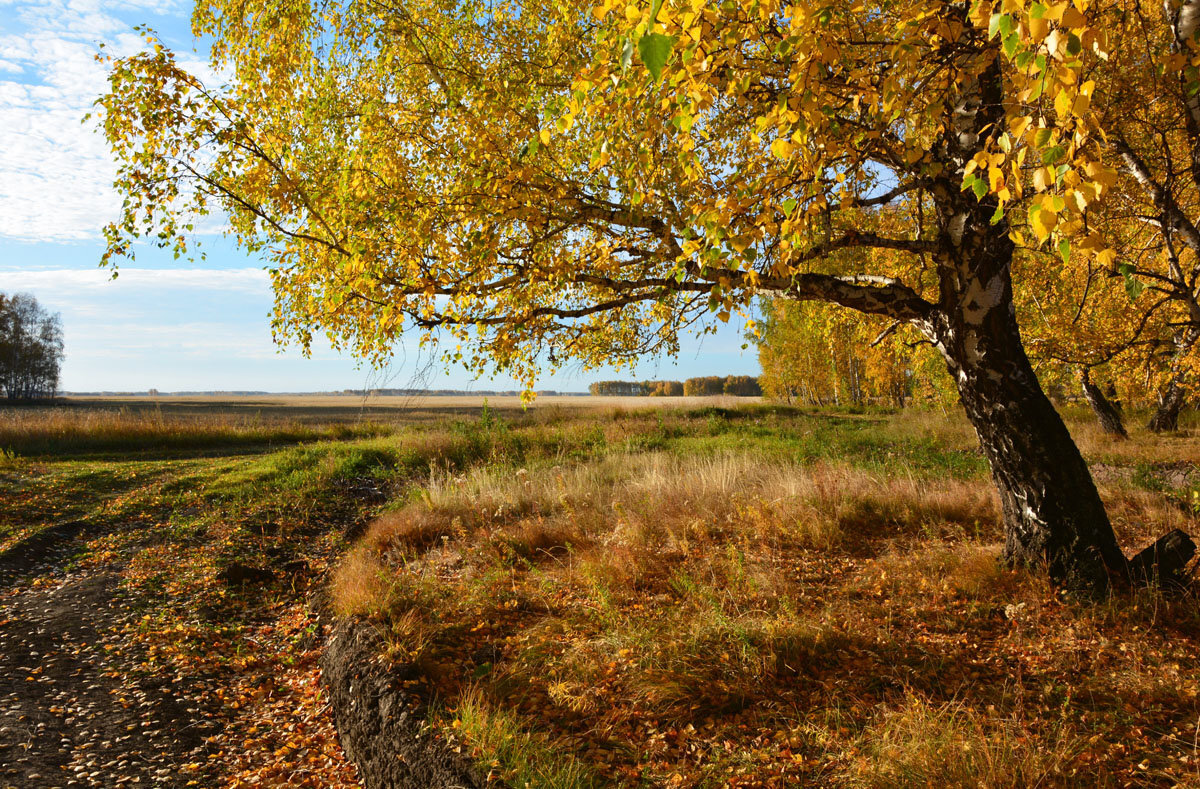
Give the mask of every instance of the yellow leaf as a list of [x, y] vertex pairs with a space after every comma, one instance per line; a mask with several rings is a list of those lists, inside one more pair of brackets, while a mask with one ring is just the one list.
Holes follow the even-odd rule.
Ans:
[[1034, 188], [1038, 191], [1045, 191], [1050, 183], [1052, 183], [1054, 179], [1053, 171], [1048, 167], [1041, 167], [1034, 171], [1033, 178], [1033, 182]]
[[1055, 99], [1055, 110], [1059, 118], [1065, 118], [1069, 116], [1073, 104], [1071, 94], [1066, 90], [1060, 90]]
[[1062, 26], [1070, 28], [1080, 28], [1086, 26], [1086, 20], [1083, 14], [1078, 10], [1071, 6], [1063, 11], [1061, 22]]
[[1030, 210], [1030, 225], [1039, 241], [1045, 241], [1058, 222], [1058, 215], [1053, 209], [1044, 205], [1039, 211], [1036, 207]]
[[991, 192], [996, 193], [1005, 186], [1005, 180], [1003, 172], [999, 167], [991, 167], [988, 172], [989, 178], [989, 187]]

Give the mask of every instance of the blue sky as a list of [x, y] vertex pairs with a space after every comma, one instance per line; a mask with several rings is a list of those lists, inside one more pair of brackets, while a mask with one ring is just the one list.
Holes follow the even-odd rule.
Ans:
[[[30, 292], [47, 308], [62, 313], [67, 351], [62, 383], [66, 391], [214, 390], [319, 391], [361, 387], [378, 378], [349, 358], [321, 345], [306, 359], [295, 349], [278, 349], [270, 340], [270, 284], [258, 261], [218, 235], [201, 239], [207, 258], [196, 262], [177, 261], [153, 249], [138, 250], [136, 264], [124, 264], [116, 281], [96, 266], [103, 248], [99, 229], [114, 217], [120, 202], [110, 188], [115, 169], [100, 136], [80, 121], [106, 86], [104, 68], [93, 60], [101, 41], [117, 55], [137, 50], [140, 40], [131, 28], [149, 24], [193, 68], [204, 73], [204, 57], [194, 53], [187, 20], [192, 5], [171, 0], [14, 0], [0, 0], [0, 292]], [[649, 359], [634, 372], [566, 370], [540, 380], [539, 388], [582, 391], [591, 381], [609, 378], [683, 378], [698, 375], [759, 373], [755, 349], [742, 350], [741, 327], [732, 325], [713, 336], [685, 342], [678, 359]], [[418, 380], [423, 364], [414, 347], [398, 346], [388, 385], [472, 389], [508, 389], [516, 386], [508, 379], [473, 381], [461, 368]]]

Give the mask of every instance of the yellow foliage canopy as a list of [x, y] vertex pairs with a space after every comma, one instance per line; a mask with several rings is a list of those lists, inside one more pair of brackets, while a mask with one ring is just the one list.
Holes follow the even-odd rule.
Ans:
[[[112, 63], [112, 91], [100, 100], [104, 130], [121, 165], [118, 186], [128, 198], [123, 216], [108, 228], [108, 259], [131, 254], [131, 242], [144, 235], [185, 250], [193, 213], [227, 212], [239, 242], [267, 254], [277, 297], [276, 336], [308, 344], [315, 330], [369, 358], [381, 358], [401, 332], [419, 328], [429, 340], [453, 335], [446, 356], [478, 370], [495, 364], [532, 381], [537, 370], [573, 357], [590, 366], [676, 349], [679, 331], [729, 320], [760, 294], [822, 300], [916, 324], [929, 335], [929, 311], [959, 302], [969, 283], [954, 277], [964, 198], [981, 200], [998, 233], [1073, 261], [1111, 265], [1116, 255], [1095, 211], [1119, 179], [1106, 132], [1114, 102], [1096, 91], [1135, 81], [1156, 64], [1113, 56], [1116, 26], [1138, 4], [1002, 0], [965, 6], [940, 0], [860, 1], [830, 5], [754, 0], [727, 3], [606, 1], [590, 9], [565, 2], [282, 2], [251, 5], [212, 0], [196, 5], [195, 32], [213, 36], [212, 66], [232, 79], [222, 86], [204, 86], [149, 34], [146, 52]], [[996, 88], [1004, 91], [998, 114], [979, 98]]]

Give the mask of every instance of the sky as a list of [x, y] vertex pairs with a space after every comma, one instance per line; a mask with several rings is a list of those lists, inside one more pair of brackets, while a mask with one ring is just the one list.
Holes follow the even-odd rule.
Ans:
[[[101, 136], [83, 119], [106, 86], [105, 69], [94, 59], [102, 42], [109, 54], [129, 54], [141, 48], [135, 25], [149, 26], [178, 54], [182, 65], [201, 74], [208, 71], [188, 28], [191, 4], [169, 0], [0, 0], [0, 292], [31, 292], [45, 308], [61, 314], [67, 350], [61, 377], [63, 391], [145, 391], [246, 390], [281, 392], [342, 390], [379, 385], [479, 390], [520, 388], [509, 378], [474, 380], [462, 368], [432, 373], [413, 340], [397, 345], [394, 364], [382, 375], [319, 343], [308, 359], [296, 348], [276, 348], [270, 333], [271, 291], [262, 263], [217, 233], [200, 238], [205, 259], [189, 262], [150, 247], [137, 250], [136, 263], [124, 263], [116, 280], [97, 266], [103, 249], [100, 229], [116, 216], [121, 201], [110, 187], [116, 170]], [[677, 359], [648, 359], [632, 371], [566, 369], [538, 380], [537, 388], [582, 392], [591, 381], [609, 379], [685, 378], [700, 375], [759, 374], [755, 348], [742, 349], [741, 327], [732, 323], [715, 335], [685, 341]]]

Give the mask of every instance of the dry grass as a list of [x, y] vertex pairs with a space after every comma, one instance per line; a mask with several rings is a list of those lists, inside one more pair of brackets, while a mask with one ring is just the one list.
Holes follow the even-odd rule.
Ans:
[[[935, 593], [978, 600], [1011, 601], [1028, 589], [1037, 587], [1036, 575], [1007, 568], [1001, 562], [1002, 544], [948, 543], [937, 539], [909, 549], [890, 552], [867, 563], [857, 578], [858, 589], [882, 592], [895, 597], [916, 595], [923, 596]], [[1048, 593], [1049, 589], [1043, 588], [1037, 592]]]
[[938, 786], [970, 788], [981, 787], [1024, 789], [1029, 787], [1069, 785], [1098, 787], [1114, 785], [1114, 777], [1103, 769], [1080, 774], [1071, 764], [1086, 748], [1086, 740], [1078, 735], [1069, 721], [1048, 731], [1034, 730], [1026, 720], [996, 717], [995, 710], [978, 710], [958, 701], [932, 702], [918, 695], [909, 695], [893, 707], [883, 708], [861, 736], [858, 745], [859, 756], [848, 766], [845, 777], [848, 785], [877, 788]]
[[330, 439], [339, 440], [377, 436], [392, 432], [391, 428], [373, 423], [350, 424], [295, 420], [283, 424], [267, 421], [253, 414], [221, 413], [183, 414], [155, 409], [117, 409], [30, 407], [0, 409], [0, 450], [15, 456], [59, 455], [188, 450], [222, 447], [266, 445]]
[[494, 535], [503, 528], [505, 537], [523, 556], [556, 547], [601, 545], [604, 551], [619, 546], [654, 552], [689, 552], [695, 544], [706, 545], [732, 538], [755, 545], [822, 549], [869, 542], [871, 537], [902, 538], [973, 534], [994, 528], [996, 510], [991, 490], [977, 482], [951, 480], [935, 487], [916, 477], [885, 478], [859, 469], [823, 465], [811, 467], [736, 454], [683, 458], [668, 453], [616, 454], [585, 464], [560, 465], [532, 470], [488, 466], [473, 468], [462, 474], [435, 472], [421, 491], [419, 502], [382, 517], [371, 526], [365, 543], [371, 551], [417, 554], [442, 541], [479, 533]]
[[[1193, 774], [1182, 746], [1154, 758], [1155, 740], [1133, 733], [1170, 722], [1178, 733], [1195, 729], [1197, 684], [1180, 673], [1200, 660], [1184, 655], [1200, 634], [1186, 605], [1153, 594], [1135, 601], [1083, 609], [1059, 599], [1038, 574], [1002, 566], [997, 506], [990, 481], [967, 461], [969, 434], [961, 422], [928, 415], [891, 421], [875, 415], [818, 416], [787, 433], [777, 412], [716, 412], [678, 416], [624, 412], [574, 421], [562, 415], [528, 425], [593, 448], [585, 456], [564, 452], [527, 463], [496, 462], [432, 471], [402, 504], [373, 522], [334, 576], [334, 600], [343, 614], [373, 617], [393, 631], [392, 659], [411, 665], [419, 687], [450, 705], [444, 720], [500, 777], [540, 786], [562, 785], [526, 769], [537, 753], [570, 754], [602, 785], [720, 785], [975, 786], [1078, 785]], [[1195, 532], [1195, 515], [1170, 494], [1121, 480], [1102, 488], [1127, 545], [1177, 524]], [[1148, 705], [1130, 718], [1120, 694], [1143, 698]], [[1075, 694], [1088, 694], [1088, 705], [1071, 704]]]
[[[537, 786], [546, 789], [587, 789], [604, 785], [585, 764], [562, 752], [543, 736], [532, 734], [523, 728], [518, 717], [491, 703], [483, 693], [471, 688], [459, 698], [454, 708], [443, 720], [454, 735], [459, 735], [478, 748], [486, 750], [493, 758], [485, 766], [489, 768], [488, 778], [498, 778], [506, 772], [511, 786]], [[515, 769], [505, 770], [503, 765], [515, 765]]]
[[1091, 459], [1124, 466], [1151, 465], [1176, 466], [1200, 463], [1200, 445], [1195, 428], [1186, 426], [1190, 420], [1180, 420], [1184, 427], [1176, 434], [1155, 434], [1145, 429], [1146, 415], [1136, 414], [1126, 419], [1126, 425], [1131, 437], [1127, 440], [1114, 440], [1105, 434], [1091, 416], [1081, 412], [1078, 418], [1069, 422], [1072, 434], [1084, 455]]
[[[526, 413], [446, 411], [444, 419], [389, 426], [374, 438], [304, 444], [208, 465], [207, 460], [138, 462], [138, 473], [116, 477], [104, 462], [7, 460], [5, 476], [33, 475], [53, 464], [80, 501], [56, 493], [0, 502], [0, 521], [40, 523], [111, 488], [152, 491], [168, 536], [186, 546], [148, 580], [170, 584], [192, 571], [207, 578], [238, 555], [220, 535], [236, 527], [239, 549], [293, 551], [296, 535], [370, 521], [333, 576], [334, 600], [341, 614], [370, 618], [384, 633], [404, 681], [435, 704], [434, 725], [512, 786], [976, 786], [1200, 785], [1196, 746], [1200, 703], [1200, 604], [1150, 591], [1098, 605], [1061, 600], [1037, 573], [1003, 568], [994, 493], [969, 427], [959, 416], [801, 411], [763, 406], [675, 410], [639, 404], [598, 410], [550, 405]], [[1167, 460], [1200, 455], [1193, 435], [1105, 444], [1074, 423], [1090, 459], [1101, 463], [1100, 486], [1127, 551], [1173, 526], [1198, 533], [1191, 466]], [[237, 452], [260, 453], [254, 430], [321, 430], [337, 420], [324, 409], [291, 424], [272, 416], [210, 415], [213, 434]], [[387, 504], [357, 498], [364, 489], [393, 496]], [[113, 505], [127, 519], [139, 499]], [[104, 420], [97, 416], [88, 434], [104, 435]], [[212, 531], [207, 543], [193, 540], [195, 529]], [[167, 554], [144, 549], [145, 562]]]

